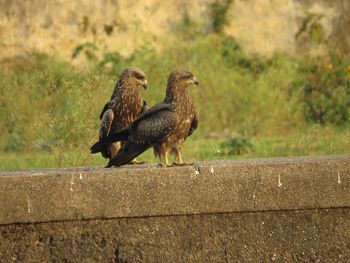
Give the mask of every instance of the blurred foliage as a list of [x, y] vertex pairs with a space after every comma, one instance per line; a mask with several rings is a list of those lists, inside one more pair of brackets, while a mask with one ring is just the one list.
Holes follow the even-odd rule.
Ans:
[[[294, 130], [287, 135], [280, 135], [276, 134], [270, 137], [252, 137], [250, 140], [254, 147], [250, 150], [239, 155], [225, 155], [221, 154], [220, 144], [226, 141], [223, 139], [208, 139], [192, 138], [186, 141], [183, 157], [186, 162], [195, 162], [203, 160], [234, 159], [242, 159], [262, 157], [269, 157], [317, 155], [348, 154], [350, 147], [350, 128], [342, 126], [327, 126], [315, 124]], [[61, 152], [60, 156], [55, 152], [41, 151], [19, 152], [8, 152], [4, 153], [0, 152], [0, 170], [34, 168], [45, 167], [70, 166], [74, 165], [73, 159], [77, 165], [104, 166], [107, 161], [99, 155], [88, 155], [82, 151], [84, 147], [73, 151]], [[146, 151], [139, 159], [154, 163], [160, 162], [154, 157], [152, 151]], [[79, 152], [87, 157], [78, 159], [77, 157]]]
[[79, 45], [75, 47], [72, 53], [72, 59], [76, 58], [81, 52], [84, 52], [86, 59], [90, 61], [91, 60], [92, 60], [96, 61], [97, 57], [95, 53], [98, 48], [97, 47], [94, 43], [86, 42], [86, 43]]
[[237, 42], [232, 36], [223, 35], [221, 40], [222, 44], [220, 51], [223, 57], [229, 66], [234, 67], [239, 67], [247, 69], [255, 75], [262, 73], [267, 67], [266, 61], [263, 61], [263, 58], [256, 55], [250, 55], [246, 54]]
[[233, 0], [216, 0], [209, 5], [209, 10], [211, 21], [212, 30], [216, 33], [222, 33], [224, 29], [224, 28], [229, 22], [228, 15], [228, 11], [230, 7], [233, 2]]
[[103, 95], [103, 86], [109, 87], [113, 84], [104, 76], [80, 72], [68, 64], [41, 54], [31, 54], [32, 63], [30, 68], [23, 70], [20, 65], [14, 70], [3, 65], [0, 70], [1, 87], [0, 104], [0, 123], [3, 130], [0, 136], [0, 145], [2, 150], [6, 152], [48, 151], [57, 155], [58, 160], [61, 154], [72, 149], [78, 149], [77, 158], [89, 158], [85, 149], [95, 135], [96, 124], [93, 119], [87, 117], [92, 113], [99, 114], [99, 102], [93, 97], [97, 91]]
[[349, 73], [348, 62], [338, 57], [335, 57], [329, 60], [327, 59], [317, 58], [305, 60], [300, 64], [300, 79], [295, 81], [295, 85], [303, 90], [300, 99], [304, 107], [304, 113], [307, 120], [324, 124], [328, 123], [339, 124], [348, 123], [350, 119], [350, 96]]
[[227, 156], [236, 155], [241, 155], [250, 151], [253, 147], [253, 145], [248, 137], [241, 135], [237, 135], [239, 136], [232, 137], [226, 140], [220, 144], [218, 153], [221, 155]]
[[92, 23], [89, 17], [86, 14], [78, 24], [79, 29], [82, 34], [91, 34], [94, 38], [95, 41], [97, 37], [97, 36], [103, 33], [107, 35], [108, 36], [112, 35], [115, 30], [117, 29], [121, 31], [126, 31], [127, 28], [124, 22], [120, 19], [116, 19], [108, 23], [105, 23], [102, 28], [97, 28], [96, 24]]
[[319, 44], [326, 41], [326, 35], [325, 30], [322, 24], [321, 25], [321, 21], [325, 16], [321, 14], [306, 12], [301, 26], [298, 31], [295, 35], [296, 40], [297, 39], [303, 35], [307, 35], [311, 41], [315, 42], [315, 43]]
[[[282, 138], [291, 134], [303, 134], [305, 128], [310, 122], [348, 125], [349, 115], [349, 62], [342, 58], [335, 58], [327, 64], [319, 59], [297, 59], [280, 53], [268, 59], [257, 55], [245, 53], [235, 39], [224, 34], [205, 34], [189, 17], [184, 16], [181, 24], [174, 28], [174, 33], [159, 41], [164, 41], [162, 50], [158, 50], [146, 43], [126, 57], [116, 52], [109, 51], [94, 43], [86, 43], [75, 48], [72, 52], [74, 58], [83, 55], [88, 63], [88, 67], [80, 69], [58, 59], [47, 55], [34, 53], [27, 56], [4, 60], [0, 63], [0, 124], [2, 128], [0, 135], [0, 150], [10, 156], [19, 153], [23, 155], [28, 162], [36, 166], [43, 166], [43, 155], [47, 155], [48, 163], [57, 166], [71, 166], [104, 163], [103, 157], [89, 154], [89, 146], [98, 138], [99, 120], [98, 116], [105, 102], [109, 99], [118, 76], [126, 66], [135, 66], [141, 68], [147, 75], [150, 88], [141, 93], [150, 106], [163, 100], [168, 75], [174, 68], [184, 68], [192, 71], [200, 81], [200, 86], [190, 88], [200, 117], [200, 124], [198, 129], [186, 143], [184, 155], [193, 160], [198, 159], [223, 158], [243, 156], [265, 156], [317, 153], [326, 151], [306, 147], [314, 139], [308, 137], [295, 149], [282, 139], [260, 139], [264, 138]], [[226, 130], [245, 136], [225, 138], [219, 136], [214, 142], [201, 139], [210, 132]], [[332, 152], [341, 151], [349, 144], [343, 142], [342, 148], [333, 145]], [[145, 159], [154, 161], [151, 152], [146, 152]], [[13, 161], [19, 167], [23, 167], [19, 162]], [[41, 156], [36, 160], [29, 156]], [[298, 140], [293, 137], [292, 143]]]

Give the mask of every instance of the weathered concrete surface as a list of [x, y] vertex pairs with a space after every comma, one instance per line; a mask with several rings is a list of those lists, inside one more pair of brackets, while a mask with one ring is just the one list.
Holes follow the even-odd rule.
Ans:
[[167, 168], [159, 168], [155, 166], [128, 167], [116, 169], [85, 169], [34, 171], [0, 173], [0, 201], [2, 209], [0, 216], [0, 224], [83, 219], [156, 216], [191, 214], [273, 210], [285, 210], [317, 208], [350, 207], [350, 156], [339, 157], [266, 159], [246, 161], [223, 161], [200, 163], [194, 166]]
[[11, 172], [0, 172], [0, 258], [5, 262], [206, 262], [350, 262], [350, 155], [335, 157], [264, 159], [244, 161], [223, 161], [199, 163], [194, 166], [167, 168], [158, 168], [154, 166], [140, 166], [111, 169], [92, 168]]
[[31, 224], [19, 224], [0, 226], [0, 254], [1, 262], [154, 262], [304, 262], [350, 262], [350, 209], [323, 209], [321, 210], [282, 211], [196, 215], [186, 216], [175, 216], [140, 218], [130, 218], [107, 220], [97, 220]]

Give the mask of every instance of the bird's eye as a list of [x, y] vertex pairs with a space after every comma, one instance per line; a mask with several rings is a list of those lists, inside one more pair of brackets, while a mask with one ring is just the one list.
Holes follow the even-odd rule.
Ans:
[[183, 79], [192, 79], [193, 77], [192, 73], [188, 72], [187, 72], [183, 75]]
[[136, 74], [134, 74], [137, 79], [142, 80], [144, 79], [144, 76], [141, 74], [137, 72], [134, 73]]

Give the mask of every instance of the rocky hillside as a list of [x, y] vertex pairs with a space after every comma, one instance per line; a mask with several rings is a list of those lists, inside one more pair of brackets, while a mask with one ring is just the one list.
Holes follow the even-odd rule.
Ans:
[[[125, 55], [130, 53], [137, 47], [146, 43], [159, 48], [167, 42], [163, 40], [169, 38], [180, 22], [187, 19], [195, 22], [204, 32], [210, 32], [211, 23], [213, 19], [211, 9], [214, 3], [227, 3], [227, 15], [228, 23], [223, 30], [228, 34], [234, 36], [241, 45], [248, 51], [268, 55], [277, 52], [300, 53], [323, 53], [325, 49], [325, 43], [343, 54], [350, 54], [350, 2], [346, 0], [285, 0], [281, 1], [267, 0], [200, 0], [196, 1], [178, 0], [167, 1], [157, 0], [138, 1], [134, 0], [104, 0], [94, 1], [72, 0], [34, 0], [30, 1], [12, 0], [2, 0], [0, 4], [0, 58], [16, 56], [35, 50], [57, 55], [66, 59], [70, 59], [73, 49], [79, 45], [89, 42], [94, 43]], [[309, 38], [316, 38], [317, 44]], [[298, 38], [294, 37], [299, 32]]]

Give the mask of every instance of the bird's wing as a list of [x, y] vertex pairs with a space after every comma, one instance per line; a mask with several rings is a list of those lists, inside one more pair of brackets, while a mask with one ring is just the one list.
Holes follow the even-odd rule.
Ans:
[[148, 117], [149, 116], [156, 114], [158, 112], [165, 110], [169, 111], [173, 111], [171, 105], [166, 103], [160, 103], [146, 110], [136, 119], [132, 125], [134, 126], [135, 125], [140, 121]]
[[152, 144], [160, 141], [169, 135], [177, 126], [179, 122], [179, 118], [177, 113], [173, 111], [166, 108], [162, 109], [152, 113], [148, 113], [148, 114], [144, 116], [135, 123], [133, 125], [132, 130], [128, 139], [133, 143], [140, 144]]
[[131, 139], [131, 142], [136, 143], [141, 143], [150, 144], [155, 141], [160, 140], [169, 134], [175, 128], [178, 123], [178, 117], [176, 113], [172, 110], [169, 104], [161, 103], [163, 104], [158, 104], [152, 107], [145, 112], [136, 120], [128, 127], [113, 133], [109, 134], [105, 137], [101, 136], [103, 129], [108, 128], [109, 118], [110, 114], [107, 110], [105, 114], [106, 125], [101, 124], [100, 135], [100, 140], [93, 145], [90, 149], [91, 153], [95, 153], [99, 152], [107, 145], [114, 142], [123, 140], [127, 140]]
[[129, 136], [127, 141], [118, 154], [112, 159], [108, 163], [107, 167], [115, 166], [119, 166], [127, 163], [139, 155], [152, 146], [152, 144], [160, 141], [170, 135], [172, 131], [176, 128], [179, 122], [179, 118], [177, 113], [173, 111], [166, 106], [162, 105], [157, 105], [151, 108], [139, 119], [132, 124]]
[[195, 110], [194, 115], [194, 116], [192, 120], [190, 129], [188, 135], [189, 136], [195, 131], [198, 126], [199, 120], [199, 116], [197, 112]]
[[108, 109], [108, 107], [109, 103], [106, 103], [103, 108], [100, 114], [100, 118], [99, 116], [100, 119], [101, 121], [104, 114]]
[[103, 113], [101, 120], [101, 124], [99, 134], [99, 138], [101, 139], [107, 137], [111, 128], [114, 117], [114, 115], [113, 110], [109, 109]]

